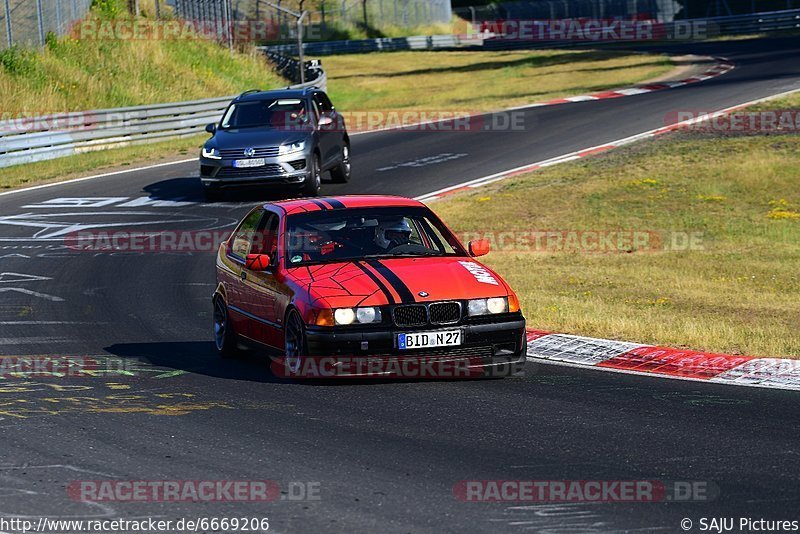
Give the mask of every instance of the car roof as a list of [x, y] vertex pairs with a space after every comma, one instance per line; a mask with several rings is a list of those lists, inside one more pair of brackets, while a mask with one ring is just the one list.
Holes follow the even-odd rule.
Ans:
[[366, 208], [393, 207], [426, 207], [423, 203], [406, 197], [381, 195], [348, 195], [342, 196], [311, 198], [292, 199], [268, 203], [263, 207], [276, 206], [284, 210], [286, 214], [290, 214], [306, 212]]
[[296, 89], [288, 89], [264, 91], [258, 91], [254, 90], [243, 93], [234, 100], [238, 101], [246, 101], [261, 100], [267, 98], [276, 98], [297, 99], [304, 98], [309, 94], [317, 91], [317, 87], [312, 88]]

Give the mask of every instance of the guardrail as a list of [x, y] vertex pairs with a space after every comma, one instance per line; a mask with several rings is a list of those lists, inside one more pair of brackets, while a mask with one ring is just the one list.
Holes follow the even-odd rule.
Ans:
[[[303, 46], [304, 53], [310, 55], [329, 55], [347, 53], [364, 53], [378, 51], [422, 50], [456, 48], [463, 45], [466, 40], [462, 36], [454, 35], [435, 35], [431, 36], [420, 36], [397, 38], [383, 38], [356, 40], [317, 42], [306, 42]], [[264, 49], [282, 54], [297, 54], [297, 44], [277, 45], [264, 47]]]
[[[67, 113], [21, 119], [0, 121], [0, 167], [48, 160], [93, 151], [158, 141], [165, 139], [200, 134], [208, 123], [217, 121], [234, 96], [227, 96], [192, 101]], [[327, 77], [319, 62], [307, 62], [306, 69], [308, 83], [289, 86], [292, 88], [319, 87], [326, 90]], [[271, 52], [267, 56], [276, 63], [278, 70], [292, 79], [298, 74], [297, 60]]]

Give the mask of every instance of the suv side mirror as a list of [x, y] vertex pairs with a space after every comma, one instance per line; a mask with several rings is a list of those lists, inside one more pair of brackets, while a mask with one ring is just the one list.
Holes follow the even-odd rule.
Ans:
[[329, 116], [328, 115], [324, 115], [320, 117], [318, 124], [320, 128], [330, 126], [334, 124], [334, 123], [333, 119]]
[[490, 250], [490, 242], [486, 239], [480, 239], [478, 240], [474, 240], [469, 242], [468, 246], [470, 254], [475, 257], [484, 256], [488, 254]]
[[208, 124], [205, 128], [205, 131], [210, 134], [215, 134], [217, 129], [215, 123], [210, 123], [212, 124]]
[[269, 255], [265, 254], [248, 254], [246, 258], [245, 266], [247, 270], [256, 271], [265, 271], [270, 268], [271, 259]]

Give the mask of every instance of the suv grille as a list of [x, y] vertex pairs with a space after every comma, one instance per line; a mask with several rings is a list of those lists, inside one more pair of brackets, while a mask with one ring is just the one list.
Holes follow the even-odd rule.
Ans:
[[428, 321], [426, 308], [422, 305], [412, 305], [408, 306], [400, 306], [394, 309], [394, 321], [397, 326], [414, 326], [425, 325]]
[[435, 303], [430, 305], [429, 308], [430, 320], [432, 324], [444, 324], [455, 323], [459, 321], [461, 317], [461, 305], [456, 302], [447, 302], [443, 303]]
[[231, 167], [224, 167], [219, 170], [217, 177], [256, 177], [278, 175], [282, 174], [284, 172], [282, 167], [277, 164], [269, 164], [265, 166], [254, 168], [244, 168], [240, 169]]
[[254, 148], [255, 153], [251, 156], [245, 156], [244, 152], [245, 148], [237, 149], [221, 149], [220, 152], [221, 157], [225, 159], [242, 159], [250, 157], [259, 158], [277, 157], [279, 152], [279, 147], [274, 146], [272, 147], [268, 147]]

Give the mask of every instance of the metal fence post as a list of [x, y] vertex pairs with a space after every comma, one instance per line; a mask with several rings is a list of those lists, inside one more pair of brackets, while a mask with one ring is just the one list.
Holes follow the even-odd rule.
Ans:
[[56, 0], [56, 4], [55, 8], [56, 12], [56, 32], [59, 36], [63, 34], [62, 24], [61, 0]]
[[12, 47], [13, 45], [12, 25], [11, 16], [11, 12], [9, 2], [9, 0], [4, 0], [5, 14], [5, 18], [7, 37], [8, 47]]
[[40, 43], [43, 46], [45, 43], [45, 37], [43, 19], [43, 13], [41, 0], [36, 0], [36, 6], [37, 16], [38, 28]]

